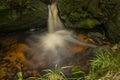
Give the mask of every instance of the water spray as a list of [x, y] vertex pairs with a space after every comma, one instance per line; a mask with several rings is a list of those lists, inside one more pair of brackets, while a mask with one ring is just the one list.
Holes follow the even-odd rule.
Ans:
[[[48, 33], [46, 37], [45, 35], [45, 39], [47, 39], [42, 41], [46, 44], [46, 46], [51, 44], [52, 46], [51, 47], [55, 46], [53, 45], [57, 46], [55, 45], [60, 46], [63, 44], [65, 44], [65, 41], [71, 42], [72, 43], [86, 46], [91, 47], [95, 47], [97, 46], [89, 43], [86, 43], [86, 42], [76, 39], [78, 37], [70, 31], [64, 29], [64, 26], [60, 19], [58, 15], [57, 3], [56, 0], [54, 0], [52, 4], [50, 5], [48, 5]], [[49, 42], [49, 41], [57, 41], [55, 42]], [[50, 40], [48, 41], [48, 42], [45, 40]]]
[[70, 56], [68, 55], [72, 53], [70, 52], [73, 47], [73, 43], [75, 45], [80, 45], [94, 48], [97, 47], [96, 45], [84, 42], [84, 41], [79, 39], [73, 32], [65, 29], [63, 24], [60, 19], [58, 15], [57, 3], [56, 0], [53, 2], [55, 3], [53, 3], [50, 5], [48, 5], [48, 32], [43, 34], [44, 35], [37, 36], [38, 39], [37, 44], [32, 44], [36, 50], [37, 58], [39, 55], [39, 59], [38, 62], [40, 61], [44, 61], [42, 62], [46, 61], [46, 63], [51, 64], [60, 64], [60, 62], [66, 58]]
[[97, 46], [93, 44], [87, 43], [77, 38], [77, 36], [71, 31], [65, 30], [64, 26], [60, 19], [58, 15], [57, 3], [55, 2], [50, 5], [48, 5], [48, 33], [40, 37], [40, 42], [42, 43], [41, 45], [44, 51], [43, 52], [44, 54], [42, 55], [46, 55], [50, 54], [50, 55], [55, 57], [53, 58], [56, 58], [55, 64], [59, 64], [59, 63], [63, 57], [63, 56], [67, 56], [69, 54], [70, 48], [71, 47], [72, 49], [72, 46], [69, 46], [71, 45], [67, 43], [69, 43], [77, 45], [81, 45], [90, 47], [94, 48], [97, 47]]

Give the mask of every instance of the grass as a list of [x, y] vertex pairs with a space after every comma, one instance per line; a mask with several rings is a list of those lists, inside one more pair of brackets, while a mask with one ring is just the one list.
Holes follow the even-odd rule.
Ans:
[[68, 66], [64, 67], [60, 67], [57, 65], [56, 65], [54, 70], [48, 69], [43, 71], [47, 72], [47, 74], [43, 75], [43, 77], [44, 79], [42, 80], [46, 79], [47, 80], [66, 80], [66, 78], [63, 72], [62, 71], [63, 69], [68, 68], [70, 67]]
[[18, 72], [17, 74], [18, 78], [18, 80], [23, 80], [22, 72]]
[[112, 54], [106, 49], [102, 48], [98, 48], [100, 49], [97, 49], [96, 54], [97, 52], [96, 59], [95, 57], [92, 61], [91, 59], [91, 68], [89, 76], [91, 80], [92, 78], [93, 80], [98, 77], [98, 76], [103, 74], [105, 72], [112, 69], [114, 66], [115, 65]]
[[120, 78], [120, 73], [119, 75], [120, 69], [120, 64], [119, 66], [120, 58], [120, 51], [119, 50], [113, 51], [115, 50], [111, 50], [111, 51], [105, 48], [106, 47], [103, 47], [96, 49], [95, 53], [96, 51], [96, 59], [95, 57], [92, 61], [91, 59], [91, 68], [88, 76], [88, 80], [94, 80], [99, 79], [104, 80], [108, 79], [106, 80], [117, 80], [119, 79], [115, 79], [119, 76]]

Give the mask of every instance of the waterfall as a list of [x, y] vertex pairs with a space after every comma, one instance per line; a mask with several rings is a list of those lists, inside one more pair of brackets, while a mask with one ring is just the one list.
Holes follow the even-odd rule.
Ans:
[[63, 30], [64, 28], [64, 26], [59, 17], [58, 14], [57, 4], [55, 3], [51, 4], [53, 5], [48, 5], [48, 30], [51, 34], [52, 33], [59, 30]]
[[[72, 31], [66, 30], [65, 30], [64, 26], [59, 17], [58, 14], [57, 4], [55, 3], [50, 4], [52, 5], [48, 5], [48, 32], [46, 33], [41, 34], [43, 35], [34, 35], [34, 36], [36, 40], [35, 40], [36, 42], [35, 43], [31, 41], [30, 42], [30, 43], [33, 47], [35, 50], [35, 58], [34, 56], [35, 61], [42, 62], [48, 64], [59, 64], [67, 58], [71, 56], [73, 55], [70, 55], [74, 53], [77, 51], [73, 51], [72, 53], [72, 48], [77, 45], [81, 45], [90, 47], [95, 48], [96, 46], [96, 45], [84, 42], [84, 41], [79, 39]], [[34, 64], [37, 66], [39, 65], [39, 62], [38, 64]], [[40, 63], [40, 65], [41, 64], [43, 63]], [[39, 58], [36, 58], [37, 57]]]
[[[64, 29], [64, 26], [60, 19], [58, 15], [58, 11], [56, 2], [55, 2], [50, 5], [48, 5], [48, 30], [49, 34], [48, 32], [47, 36], [44, 37], [47, 39], [49, 40], [48, 41], [49, 42], [45, 42], [46, 40], [43, 40], [43, 42], [47, 43], [53, 45], [52, 48], [55, 44], [56, 45], [60, 46], [58, 44], [60, 43], [52, 42], [54, 43], [50, 42], [49, 41], [51, 39], [53, 40], [51, 41], [56, 41], [57, 39], [57, 42], [60, 41], [62, 42], [65, 41], [71, 42], [75, 44], [78, 44], [90, 47], [95, 47], [97, 46], [92, 44], [86, 43], [83, 41], [79, 40], [74, 37], [72, 37], [76, 35], [71, 32]], [[53, 37], [55, 39], [52, 39]], [[47, 44], [46, 45], [47, 47]]]

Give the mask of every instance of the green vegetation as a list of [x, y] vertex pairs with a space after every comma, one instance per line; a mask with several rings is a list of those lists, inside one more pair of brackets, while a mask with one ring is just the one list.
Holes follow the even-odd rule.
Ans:
[[109, 38], [110, 38], [112, 42], [119, 42], [120, 40], [120, 33], [119, 35], [120, 27], [120, 0], [58, 0], [58, 6], [60, 13], [62, 19], [64, 20], [66, 27], [79, 28], [85, 28], [89, 29], [97, 27], [104, 27], [106, 28], [106, 32], [109, 36]]
[[43, 76], [45, 78], [42, 80], [46, 79], [47, 80], [64, 80], [66, 78], [62, 71], [62, 69], [66, 68], [68, 67], [61, 67], [61, 68], [56, 65], [55, 68], [55, 70], [49, 70], [51, 69], [43, 70], [48, 73]]
[[[120, 44], [117, 44], [115, 45], [110, 49], [106, 48], [105, 46], [96, 48], [94, 51], [96, 56], [95, 57], [94, 59], [90, 61], [91, 66], [90, 67], [89, 73], [88, 74], [86, 73], [82, 70], [81, 70], [80, 66], [76, 66], [70, 67], [72, 66], [61, 67], [57, 65], [56, 65], [54, 70], [49, 69], [43, 70], [47, 73], [39, 78], [31, 77], [30, 77], [25, 80], [99, 80], [97, 79], [104, 80], [119, 80], [120, 78], [120, 63], [119, 65], [120, 59]], [[66, 77], [66, 73], [65, 75], [64, 70], [65, 70], [68, 69], [70, 70], [70, 73], [69, 73], [71, 77]], [[18, 72], [18, 76], [19, 80], [22, 80], [22, 72]]]
[[18, 79], [19, 80], [23, 80], [22, 73], [23, 72], [19, 72], [17, 73]]
[[[119, 80], [115, 78], [116, 79], [113, 79], [114, 75], [119, 73], [120, 69], [120, 64], [119, 66], [120, 58], [119, 60], [120, 56], [120, 51], [119, 53], [117, 52], [118, 53], [113, 53], [113, 51], [109, 51], [104, 47], [102, 48], [98, 48], [96, 51], [97, 55], [96, 53], [96, 59], [95, 57], [92, 61], [91, 59], [91, 68], [90, 72], [88, 76], [90, 77], [88, 78], [94, 80], [102, 77], [103, 78], [115, 80]], [[118, 76], [120, 76], [119, 74]]]

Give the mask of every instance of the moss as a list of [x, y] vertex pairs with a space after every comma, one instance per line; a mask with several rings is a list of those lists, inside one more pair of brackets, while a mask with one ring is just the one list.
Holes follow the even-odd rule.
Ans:
[[100, 22], [94, 19], [85, 19], [81, 21], [80, 24], [81, 27], [91, 29], [89, 28], [94, 28], [95, 26], [100, 24]]
[[78, 28], [82, 29], [80, 28], [85, 28], [89, 29], [93, 28], [97, 26], [102, 27], [101, 25], [105, 25], [104, 27], [106, 27], [106, 32], [110, 38], [112, 42], [116, 42], [120, 41], [120, 36], [119, 34], [120, 28], [119, 24], [120, 20], [120, 4], [119, 6], [120, 0], [108, 0], [110, 1], [106, 0], [101, 0], [103, 1], [97, 0], [91, 0], [93, 1], [85, 0], [87, 1], [81, 0], [58, 0], [58, 5], [60, 13], [60, 15], [62, 19], [63, 20], [66, 27]]
[[116, 25], [116, 24], [112, 22], [107, 25], [108, 27], [107, 26], [108, 32], [109, 37], [111, 41], [111, 42], [116, 43], [120, 41], [120, 24], [118, 22], [117, 24], [119, 25]]
[[[30, 2], [26, 3], [24, 1], [21, 5], [19, 2], [12, 0], [10, 0], [9, 4], [7, 1], [3, 3], [7, 3], [5, 4], [9, 5], [9, 9], [4, 9], [0, 11], [0, 32], [18, 30], [22, 30], [27, 29], [33, 27], [39, 26], [45, 24], [45, 23], [47, 20], [47, 5], [38, 0], [32, 1], [29, 3]], [[3, 4], [4, 5], [6, 6], [7, 5]], [[13, 4], [14, 3], [16, 4]]]
[[[91, 28], [95, 27], [95, 26], [100, 24], [100, 21], [94, 18], [94, 15], [98, 15], [98, 13], [99, 13], [101, 12], [96, 13], [96, 8], [95, 10], [94, 8], [95, 8], [98, 3], [96, 2], [97, 3], [93, 3], [96, 1], [90, 2], [94, 4], [90, 4], [89, 1], [89, 0], [86, 1], [82, 0], [77, 1], [79, 0], [62, 0], [64, 1], [58, 0], [58, 5], [60, 12], [61, 18], [65, 21], [65, 25], [68, 26], [72, 27], [75, 26], [73, 27], [84, 28], [89, 28], [87, 29]], [[97, 10], [97, 11], [101, 11], [99, 10]], [[93, 14], [91, 13], [92, 11], [93, 13]], [[96, 4], [96, 5], [92, 5], [95, 4]], [[98, 7], [97, 9], [99, 9]], [[68, 24], [69, 23], [71, 24]]]

